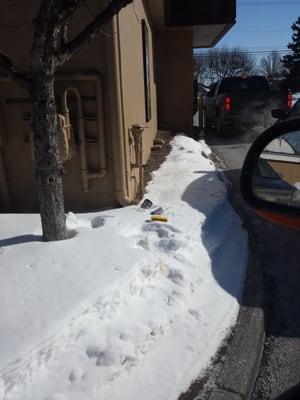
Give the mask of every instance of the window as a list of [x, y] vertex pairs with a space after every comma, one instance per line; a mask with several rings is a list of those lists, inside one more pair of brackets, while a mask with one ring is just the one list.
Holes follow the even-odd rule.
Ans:
[[144, 79], [145, 101], [145, 114], [146, 122], [148, 122], [151, 118], [151, 98], [150, 75], [150, 65], [149, 46], [149, 42], [148, 29], [145, 20], [142, 20], [142, 30], [143, 52], [143, 59], [144, 75]]
[[269, 85], [265, 77], [259, 76], [253, 76], [249, 77], [245, 77], [247, 78], [239, 77], [224, 78], [220, 86], [219, 93], [222, 93], [227, 91], [244, 90], [270, 90]]

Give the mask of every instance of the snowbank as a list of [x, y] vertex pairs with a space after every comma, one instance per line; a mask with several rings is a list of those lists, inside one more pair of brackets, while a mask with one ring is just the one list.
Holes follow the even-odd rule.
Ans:
[[149, 222], [149, 211], [136, 206], [88, 214], [69, 214], [67, 218], [68, 227], [74, 234], [73, 238], [64, 242], [41, 243], [39, 216], [35, 215], [0, 215], [0, 316], [0, 398], [7, 400], [87, 400], [92, 399], [129, 400], [175, 400], [208, 364], [236, 317], [245, 271], [247, 255], [247, 238], [238, 218], [228, 203], [226, 188], [208, 157], [209, 149], [205, 144], [183, 136], [174, 138], [171, 153], [160, 169], [153, 174], [153, 181], [148, 185], [146, 197], [163, 208], [168, 218], [168, 223]]

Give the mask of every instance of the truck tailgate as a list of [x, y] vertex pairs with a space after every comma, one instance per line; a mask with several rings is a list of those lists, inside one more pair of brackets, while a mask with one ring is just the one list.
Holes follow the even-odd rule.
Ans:
[[225, 98], [227, 96], [231, 98], [231, 112], [243, 112], [248, 111], [261, 113], [260, 112], [270, 111], [271, 109], [280, 107], [282, 105], [282, 101], [278, 93], [274, 93], [267, 90], [249, 90], [245, 91], [241, 90], [242, 91], [238, 91], [225, 94]]

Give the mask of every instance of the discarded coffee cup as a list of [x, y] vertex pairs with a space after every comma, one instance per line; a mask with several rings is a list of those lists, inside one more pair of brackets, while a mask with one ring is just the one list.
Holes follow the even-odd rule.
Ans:
[[162, 207], [159, 207], [157, 208], [151, 212], [151, 215], [160, 215], [164, 214], [164, 211]]
[[141, 208], [148, 209], [152, 207], [153, 205], [152, 201], [148, 200], [150, 199], [145, 199], [141, 205]]

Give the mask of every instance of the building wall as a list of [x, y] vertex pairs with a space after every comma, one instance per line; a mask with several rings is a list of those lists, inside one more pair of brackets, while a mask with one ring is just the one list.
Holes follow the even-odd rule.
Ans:
[[[86, 193], [83, 189], [81, 174], [80, 152], [79, 143], [76, 147], [76, 154], [70, 161], [65, 162], [64, 189], [66, 210], [93, 210], [103, 207], [116, 205], [116, 200], [114, 194], [114, 178], [112, 157], [112, 148], [113, 144], [110, 123], [113, 113], [110, 107], [109, 96], [112, 88], [108, 77], [110, 73], [110, 66], [108, 61], [110, 52], [112, 52], [111, 37], [105, 34], [105, 30], [97, 34], [91, 42], [83, 46], [81, 50], [69, 61], [64, 65], [60, 72], [63, 78], [56, 80], [56, 93], [60, 96], [70, 85], [78, 88], [82, 97], [82, 105], [83, 113], [89, 120], [85, 122], [85, 134], [89, 143], [86, 147], [88, 169], [92, 172], [100, 172], [101, 155], [100, 142], [102, 133], [104, 137], [105, 148], [104, 155], [106, 163], [106, 174], [102, 179], [96, 178], [88, 181], [89, 189]], [[74, 17], [71, 28], [70, 37], [74, 36], [90, 23], [99, 10], [102, 2], [102, 8], [107, 4], [108, 0], [88, 0], [88, 7], [81, 7]], [[72, 124], [74, 131], [78, 138], [76, 115], [78, 109], [74, 97], [70, 96], [68, 100], [70, 109], [74, 118]], [[85, 73], [92, 71], [98, 76], [100, 83], [100, 92], [97, 97], [96, 83], [95, 81], [84, 78]], [[77, 79], [71, 79], [74, 73]]]
[[193, 122], [193, 31], [188, 29], [183, 29], [177, 30], [174, 29], [170, 30], [163, 30], [155, 32], [155, 42], [157, 89], [158, 113], [158, 124], [159, 128], [181, 131], [188, 133], [192, 131]]
[[[129, 163], [135, 163], [135, 156], [132, 138], [130, 131], [131, 126], [135, 124], [141, 125], [145, 127], [143, 134], [143, 163], [145, 164], [149, 157], [154, 138], [157, 132], [157, 109], [156, 86], [153, 63], [153, 46], [152, 29], [150, 23], [144, 4], [142, 0], [135, 0], [134, 4], [131, 5], [122, 10], [117, 18], [119, 30], [120, 58], [121, 90], [122, 92], [125, 143], [128, 144], [127, 149]], [[144, 19], [148, 31], [149, 47], [150, 77], [151, 119], [146, 121], [145, 99], [144, 76], [143, 54], [142, 23]], [[137, 188], [138, 169], [134, 168], [131, 172], [133, 178], [130, 184], [132, 192]], [[129, 170], [131, 165], [128, 165]]]
[[[130, 161], [135, 162], [133, 144], [129, 144], [130, 136], [129, 130], [132, 124], [145, 124], [144, 90], [142, 37], [140, 20], [145, 19], [149, 29], [151, 61], [150, 66], [152, 102], [152, 118], [145, 129], [143, 158], [145, 163], [148, 158], [153, 139], [156, 133], [156, 90], [153, 78], [152, 45], [151, 29], [142, 1], [135, 1], [135, 11], [131, 5], [119, 13], [119, 32], [113, 32], [112, 23], [106, 26], [103, 33], [99, 34], [67, 63], [61, 69], [55, 87], [58, 107], [60, 111], [61, 98], [64, 91], [71, 86], [80, 90], [82, 108], [85, 119], [85, 134], [88, 139], [87, 150], [88, 167], [91, 172], [99, 171], [101, 162], [101, 149], [98, 143], [103, 133], [105, 144], [105, 158], [107, 169], [106, 177], [89, 180], [89, 191], [85, 192], [82, 185], [77, 114], [79, 106], [71, 92], [68, 97], [68, 103], [71, 113], [71, 122], [74, 129], [74, 137], [77, 138], [74, 157], [64, 164], [65, 174], [63, 178], [66, 210], [89, 210], [118, 205], [115, 193], [113, 150], [117, 133], [114, 121], [116, 114], [113, 99], [116, 95], [112, 64], [116, 62], [113, 52], [113, 35], [119, 35], [121, 67], [121, 81], [124, 110], [124, 143], [126, 143], [128, 164], [126, 169], [133, 196], [138, 183], [138, 169], [131, 170]], [[5, 79], [0, 82], [0, 128], [1, 132], [0, 149], [0, 160], [4, 165], [6, 177], [0, 176], [0, 210], [4, 210], [6, 202], [3, 197], [5, 193], [4, 186], [8, 188], [12, 211], [38, 211], [37, 189], [30, 140], [30, 118], [31, 106], [28, 92]], [[8, 7], [10, 0], [4, 0], [0, 6], [0, 32], [2, 49], [12, 57], [17, 66], [24, 68], [30, 65], [30, 53], [32, 33], [32, 21], [38, 6], [38, 1], [34, 0], [30, 6], [20, 4], [15, 7]], [[71, 28], [70, 37], [74, 35], [90, 22], [99, 9], [99, 0], [90, 0], [87, 7], [81, 7], [75, 18]], [[94, 76], [99, 77], [101, 89], [97, 91]], [[90, 80], [86, 74], [93, 71], [93, 76]], [[16, 28], [3, 28], [9, 25]], [[103, 0], [103, 5], [109, 1]]]
[[[24, 120], [25, 115], [31, 113], [31, 107], [27, 91], [14, 84], [0, 80], [0, 87], [1, 113], [1, 121], [0, 134], [2, 145], [0, 148], [0, 157], [4, 172], [2, 172], [0, 199], [0, 211], [7, 201], [4, 198], [5, 188], [8, 188], [9, 194], [13, 201], [20, 206], [19, 202], [15, 201], [16, 198], [23, 198], [23, 205], [25, 209], [32, 204], [37, 204], [36, 196], [31, 194], [37, 191], [34, 178], [34, 168], [28, 143], [26, 143], [30, 130], [30, 123]], [[6, 0], [1, 2], [0, 7], [0, 34], [2, 50], [10, 56], [19, 68], [26, 68], [30, 60], [30, 46], [32, 34], [32, 25], [33, 13], [37, 7], [9, 7], [10, 2]], [[15, 28], [7, 28], [12, 25]]]
[[300, 163], [295, 162], [295, 163], [290, 162], [278, 161], [272, 161], [268, 160], [268, 162], [271, 166], [282, 178], [285, 182], [287, 182], [293, 186], [296, 183], [300, 181]]

